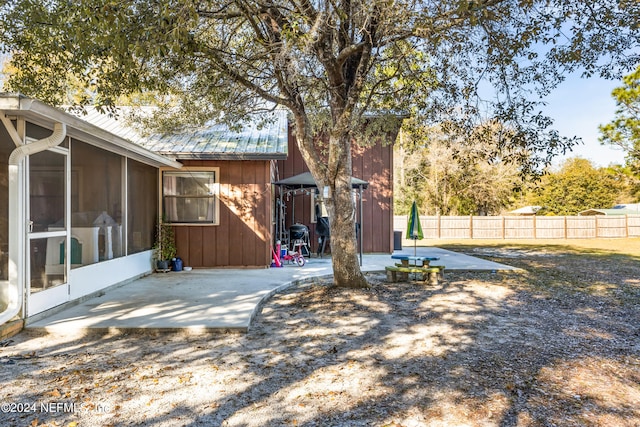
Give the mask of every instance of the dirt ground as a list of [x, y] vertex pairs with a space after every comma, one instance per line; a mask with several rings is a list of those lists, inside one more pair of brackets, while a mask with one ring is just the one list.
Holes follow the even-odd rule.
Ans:
[[319, 281], [278, 294], [267, 303], [248, 334], [194, 336], [166, 335], [96, 335], [79, 338], [20, 334], [0, 344], [0, 425], [7, 426], [338, 426], [640, 426], [640, 259], [634, 256], [561, 248], [503, 247], [457, 249], [526, 269], [518, 273], [449, 273], [437, 287], [422, 283], [387, 284], [382, 274], [370, 274], [371, 290], [339, 290]]

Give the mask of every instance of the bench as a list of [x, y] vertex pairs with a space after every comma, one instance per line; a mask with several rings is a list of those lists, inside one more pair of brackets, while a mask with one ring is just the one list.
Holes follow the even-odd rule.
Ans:
[[[435, 268], [440, 269], [439, 274], [442, 279], [444, 278], [444, 274], [445, 266], [441, 265], [432, 265], [426, 264], [428, 265], [423, 265], [423, 269]], [[407, 268], [407, 265], [400, 263], [395, 263], [395, 267], [406, 268]], [[420, 268], [422, 267], [416, 266], [408, 266], [411, 268]]]
[[421, 274], [424, 282], [428, 276], [430, 285], [431, 284], [437, 285], [439, 276], [444, 270], [444, 266], [434, 267], [415, 267], [393, 266], [385, 267], [387, 276], [387, 280], [391, 282], [408, 281], [408, 274]]

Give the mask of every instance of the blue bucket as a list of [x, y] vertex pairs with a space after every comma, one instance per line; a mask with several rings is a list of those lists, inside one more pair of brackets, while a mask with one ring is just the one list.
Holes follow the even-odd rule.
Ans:
[[181, 258], [176, 258], [176, 259], [172, 261], [173, 267], [173, 271], [182, 271], [183, 269], [183, 262]]

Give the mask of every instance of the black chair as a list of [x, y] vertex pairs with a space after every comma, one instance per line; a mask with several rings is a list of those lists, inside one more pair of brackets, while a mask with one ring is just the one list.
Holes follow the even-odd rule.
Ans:
[[321, 214], [320, 207], [317, 203], [315, 207], [316, 219], [316, 227], [315, 231], [319, 238], [319, 244], [317, 250], [317, 255], [322, 258], [324, 254], [327, 241], [329, 240], [330, 234], [330, 228], [329, 224], [328, 217], [322, 217]]

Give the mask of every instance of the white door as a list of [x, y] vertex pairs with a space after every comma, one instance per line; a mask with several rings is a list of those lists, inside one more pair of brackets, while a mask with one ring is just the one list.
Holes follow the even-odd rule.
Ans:
[[26, 277], [29, 293], [27, 304], [27, 315], [31, 316], [68, 301], [70, 293], [68, 280], [69, 272], [69, 257], [74, 255], [69, 249], [70, 210], [69, 195], [69, 163], [68, 148], [57, 147], [30, 155], [27, 160], [26, 200], [27, 204], [26, 214], [29, 219], [27, 232]]

